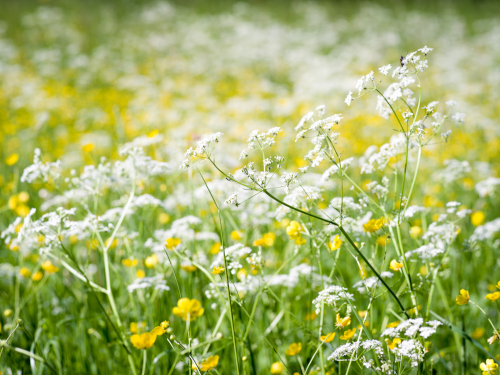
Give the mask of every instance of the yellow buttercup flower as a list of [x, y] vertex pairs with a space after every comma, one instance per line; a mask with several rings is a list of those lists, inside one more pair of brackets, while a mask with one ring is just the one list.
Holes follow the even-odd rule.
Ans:
[[5, 311], [4, 309], [4, 316], [6, 317], [10, 317], [13, 313], [14, 312], [10, 309], [6, 309]]
[[499, 297], [500, 299], [500, 292], [495, 292], [493, 293], [487, 294], [485, 298], [490, 300], [492, 301], [496, 301]]
[[262, 239], [264, 242], [265, 246], [269, 247], [273, 246], [276, 238], [276, 236], [273, 232], [269, 232], [265, 234], [264, 234], [262, 238]]
[[286, 231], [287, 235], [291, 238], [289, 239], [295, 240], [295, 244], [300, 245], [304, 244], [307, 241], [301, 237], [301, 231], [303, 231], [301, 224], [296, 221], [291, 221], [289, 225], [287, 226]]
[[242, 279], [246, 278], [248, 274], [246, 270], [244, 269], [240, 269], [237, 273], [237, 279], [241, 281]]
[[143, 325], [143, 323], [131, 322], [129, 328], [130, 332], [136, 334], [139, 332], [139, 327]]
[[[156, 340], [157, 336], [163, 335], [167, 330], [169, 326], [169, 321], [163, 321], [160, 325], [154, 328], [151, 332], [147, 332], [140, 334], [135, 334], [130, 337], [131, 343], [138, 349], [148, 349], [152, 347]], [[130, 331], [133, 333], [138, 331], [138, 324], [134, 322], [130, 324]], [[144, 322], [139, 324], [144, 325]]]
[[419, 268], [419, 272], [422, 276], [426, 276], [428, 274], [428, 270], [429, 271], [427, 266], [425, 265], [424, 265]]
[[30, 211], [30, 208], [27, 206], [23, 204], [21, 204], [16, 207], [15, 211], [17, 215], [22, 217], [26, 217]]
[[265, 243], [263, 239], [261, 238], [259, 239], [254, 240], [253, 245], [254, 246], [265, 246]]
[[394, 349], [401, 343], [401, 339], [397, 338], [395, 338], [391, 341], [392, 340], [387, 340], [386, 342], [388, 347], [392, 350]]
[[18, 200], [23, 203], [27, 203], [28, 202], [30, 197], [28, 192], [25, 191], [21, 191], [18, 195]]
[[40, 271], [38, 271], [31, 276], [33, 277], [31, 277], [33, 281], [40, 281], [43, 277], [43, 273]]
[[221, 266], [216, 266], [218, 267], [213, 267], [213, 269], [212, 273], [216, 275], [219, 274], [223, 273], [225, 269], [225, 268]]
[[[210, 370], [216, 367], [218, 363], [219, 359], [219, 358], [220, 357], [217, 355], [209, 357], [207, 359], [199, 364], [199, 368], [200, 370], [205, 372]], [[192, 368], [193, 370], [197, 370], [196, 364], [192, 364]]]
[[158, 217], [158, 222], [159, 220], [160, 224], [165, 224], [169, 222], [171, 218], [169, 217], [171, 216], [166, 213], [161, 213]]
[[172, 250], [178, 246], [181, 243], [181, 239], [177, 238], [167, 238], [165, 244], [167, 248], [167, 249]]
[[140, 269], [138, 271], [137, 269], [136, 276], [138, 278], [144, 278], [146, 275], [144, 270]]
[[365, 232], [373, 233], [380, 229], [385, 223], [385, 218], [381, 217], [383, 218], [377, 219], [373, 219], [369, 220], [366, 224], [363, 225], [363, 228]]
[[419, 226], [414, 226], [410, 228], [410, 236], [414, 239], [418, 238], [422, 235], [423, 231], [421, 227]]
[[122, 264], [127, 267], [132, 267], [137, 265], [139, 260], [131, 258], [127, 258], [127, 259], [122, 260]]
[[302, 245], [306, 243], [306, 239], [301, 237], [300, 237], [296, 239], [295, 242], [296, 245]]
[[182, 298], [177, 302], [177, 306], [173, 308], [173, 314], [179, 317], [185, 321], [189, 320], [192, 321], [203, 315], [204, 311], [199, 300], [186, 298]]
[[320, 340], [326, 343], [332, 342], [335, 336], [335, 332], [334, 332], [324, 335], [320, 336]]
[[301, 234], [300, 234], [302, 227], [297, 221], [293, 221], [287, 226], [286, 231], [287, 235], [291, 238], [289, 239], [295, 239], [299, 237], [300, 237]]
[[345, 340], [350, 340], [354, 335], [356, 331], [356, 328], [352, 328], [354, 329], [349, 329], [345, 331], [344, 331], [343, 335], [340, 336], [340, 339]]
[[284, 367], [282, 363], [280, 362], [276, 362], [272, 364], [270, 370], [271, 374], [276, 375], [278, 375], [282, 373], [284, 369]]
[[493, 359], [487, 359], [485, 364], [484, 362], [480, 364], [480, 368], [483, 372], [482, 375], [492, 375], [497, 374], [498, 366]]
[[258, 239], [254, 241], [253, 246], [262, 246], [269, 247], [273, 245], [276, 237], [274, 233], [270, 232], [263, 235], [262, 238]]
[[15, 209], [19, 203], [19, 200], [17, 195], [14, 195], [10, 197], [7, 203], [8, 208], [11, 210], [15, 210]]
[[469, 293], [467, 290], [463, 289], [460, 290], [460, 296], [459, 294], [456, 298], [456, 301], [458, 305], [464, 305], [468, 304], [470, 299], [469, 297]]
[[403, 268], [403, 264], [396, 261], [397, 260], [392, 260], [390, 263], [390, 269], [394, 271], [399, 271]]
[[286, 355], [292, 356], [296, 355], [300, 352], [302, 348], [302, 344], [300, 343], [293, 343], [291, 344], [290, 344], [288, 349], [285, 351]]
[[342, 243], [341, 239], [339, 235], [336, 235], [333, 241], [329, 241], [327, 246], [330, 251], [334, 251], [340, 248]]
[[484, 336], [484, 335], [486, 331], [483, 327], [477, 327], [479, 328], [475, 328], [470, 335], [471, 335], [472, 338], [477, 340]]
[[31, 272], [28, 268], [24, 267], [20, 269], [20, 274], [25, 278], [29, 278], [31, 276]]
[[484, 212], [480, 211], [477, 211], [471, 215], [471, 223], [475, 226], [479, 226], [483, 224], [485, 220], [485, 216]]
[[183, 263], [185, 264], [181, 264], [181, 269], [185, 271], [190, 273], [193, 272], [197, 270], [197, 267], [194, 265], [190, 263]]
[[83, 146], [82, 145], [82, 150], [85, 152], [89, 153], [89, 152], [93, 151], [94, 147], [94, 144], [90, 143], [88, 144], [87, 144]]
[[159, 259], [158, 258], [156, 254], [154, 254], [146, 258], [145, 263], [146, 267], [149, 268], [154, 268], [156, 264], [158, 264]]
[[397, 327], [400, 323], [400, 321], [395, 321], [393, 322], [392, 322], [388, 324], [387, 323], [387, 328], [393, 328]]
[[135, 334], [130, 337], [130, 340], [134, 347], [138, 349], [148, 349], [152, 347], [156, 340], [157, 336], [156, 334], [145, 332], [146, 333], [139, 334]]
[[105, 242], [105, 246], [109, 248], [107, 249], [111, 249], [116, 248], [116, 247], [118, 243], [118, 239], [114, 238], [112, 242], [110, 240], [112, 239], [108, 238]]
[[148, 138], [152, 138], [158, 135], [159, 134], [159, 130], [157, 129], [152, 130], [149, 134], [148, 132], [147, 136]]
[[337, 314], [336, 317], [336, 322], [335, 324], [337, 328], [342, 329], [346, 327], [351, 324], [351, 320], [350, 316], [347, 316], [343, 318], [340, 317], [340, 314]]
[[59, 269], [57, 266], [53, 265], [51, 261], [50, 260], [46, 260], [48, 261], [43, 262], [41, 266], [43, 270], [50, 274], [55, 273], [60, 270]]
[[209, 249], [210, 254], [217, 254], [221, 249], [221, 243], [217, 242], [215, 243], [211, 246], [210, 251]]
[[[155, 335], [159, 336], [163, 335], [166, 331], [166, 327], [165, 329], [161, 326], [156, 326], [151, 332], [151, 334], [155, 334]], [[168, 329], [168, 324], [167, 327]]]
[[10, 155], [5, 159], [5, 163], [7, 166], [11, 166], [16, 164], [19, 159], [19, 155], [15, 153], [14, 153]]
[[388, 244], [389, 244], [390, 240], [388, 237], [389, 236], [381, 236], [377, 238], [376, 243], [379, 246], [383, 247]]
[[15, 252], [19, 250], [19, 247], [17, 245], [13, 245], [11, 240], [11, 243], [7, 244], [7, 248], [12, 251]]
[[243, 236], [243, 233], [240, 231], [235, 230], [231, 232], [231, 235], [230, 233], [232, 239], [236, 241], [241, 240]]

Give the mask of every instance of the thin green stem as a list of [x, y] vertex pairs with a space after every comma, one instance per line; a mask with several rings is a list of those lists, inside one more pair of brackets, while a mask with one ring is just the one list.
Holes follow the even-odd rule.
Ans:
[[147, 351], [145, 348], [143, 351], [143, 363], [141, 375], [145, 375], [146, 371], [147, 357]]
[[198, 168], [198, 172], [203, 180], [204, 183], [211, 196], [212, 199], [218, 211], [219, 220], [220, 226], [220, 233], [221, 245], [223, 253], [224, 259], [225, 277], [227, 292], [227, 299], [230, 315], [232, 335], [236, 366], [237, 374], [240, 374], [238, 353], [237, 349], [236, 336], [234, 321], [234, 316], [232, 308], [232, 304], [230, 292], [229, 277], [225, 247], [224, 234], [224, 222], [222, 218], [221, 211], [218, 205], [202, 174]]
[[25, 356], [32, 358], [46, 366], [52, 373], [57, 374], [59, 373], [44, 359], [44, 358], [24, 349], [8, 345], [6, 341], [2, 341], [0, 344], [3, 348], [1, 349], [6, 348], [14, 351]]

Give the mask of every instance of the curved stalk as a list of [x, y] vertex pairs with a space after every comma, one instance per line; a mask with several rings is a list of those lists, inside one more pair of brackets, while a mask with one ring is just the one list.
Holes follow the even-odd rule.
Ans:
[[320, 217], [310, 213], [303, 211], [288, 204], [275, 197], [263, 188], [263, 192], [271, 198], [279, 203], [288, 207], [296, 211], [328, 223], [337, 226], [341, 232], [354, 249], [361, 257], [368, 266], [376, 276], [382, 283], [396, 301], [405, 315], [409, 318], [409, 316], [404, 307], [399, 299], [396, 295], [388, 285], [382, 278], [366, 257], [355, 244], [354, 242], [344, 229], [337, 223], [333, 221], [326, 219]]

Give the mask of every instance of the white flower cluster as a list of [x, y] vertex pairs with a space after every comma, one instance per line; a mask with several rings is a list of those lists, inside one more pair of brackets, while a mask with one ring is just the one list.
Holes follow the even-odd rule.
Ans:
[[[328, 360], [337, 361], [360, 361], [365, 368], [386, 374], [394, 374], [390, 361], [385, 357], [382, 343], [377, 340], [368, 340], [364, 341], [356, 341], [351, 343], [347, 343], [340, 346], [328, 357]], [[379, 365], [376, 365], [373, 359], [368, 359], [364, 354], [364, 353], [372, 350], [378, 359]], [[361, 348], [362, 352], [358, 353]]]
[[458, 234], [457, 226], [453, 223], [448, 223], [448, 222], [441, 224], [438, 222], [432, 222], [429, 226], [427, 231], [422, 238], [429, 242], [416, 249], [406, 253], [406, 257], [410, 257], [416, 255], [423, 259], [431, 259], [445, 252], [447, 248], [456, 238]]
[[398, 326], [392, 328], [388, 328], [382, 332], [381, 337], [389, 337], [393, 338], [397, 337], [406, 336], [410, 338], [414, 338], [417, 334], [424, 338], [428, 338], [435, 333], [438, 326], [443, 324], [439, 321], [435, 320], [429, 321], [424, 324], [423, 318], [417, 318], [415, 319], [409, 319], [398, 324]]
[[406, 359], [410, 362], [410, 367], [417, 367], [419, 363], [423, 362], [426, 351], [425, 347], [418, 340], [412, 339], [401, 341], [398, 345], [393, 351], [396, 358], [394, 362], [401, 362]]
[[348, 211], [361, 212], [366, 206], [366, 204], [363, 199], [360, 199], [358, 204], [354, 200], [354, 198], [350, 197], [346, 196], [348, 197], [337, 197], [333, 198], [330, 202], [330, 207], [334, 208], [337, 212], [340, 212], [341, 208], [343, 207], [344, 212]]
[[103, 232], [108, 231], [113, 228], [112, 224], [105, 225], [103, 218], [96, 218], [93, 214], [88, 214], [82, 221], [73, 221], [69, 219], [76, 214], [76, 208], [66, 209], [59, 207], [55, 211], [44, 214], [37, 220], [33, 220], [32, 217], [37, 210], [32, 209], [28, 215], [24, 218], [23, 224], [18, 231], [16, 229], [23, 219], [18, 218], [5, 230], [0, 235], [7, 245], [17, 247], [25, 255], [37, 250], [42, 254], [49, 252], [56, 248], [60, 247], [60, 239], [68, 238], [72, 236], [76, 236], [80, 239], [88, 238], [95, 232]]
[[344, 300], [348, 299], [354, 301], [353, 295], [347, 292], [348, 289], [346, 288], [334, 285], [332, 285], [319, 292], [318, 296], [312, 302], [316, 309], [316, 313], [320, 314], [321, 310], [321, 305], [324, 304], [330, 307], [335, 307], [338, 301]]
[[470, 240], [472, 242], [491, 240], [495, 237], [496, 234], [500, 233], [500, 217], [492, 221], [488, 222], [483, 225], [479, 226], [475, 229], [473, 234], [471, 235]]
[[[223, 134], [224, 133], [218, 132], [213, 134], [197, 142], [197, 146], [195, 150], [191, 147], [185, 152], [185, 157], [191, 157], [195, 158], [198, 157], [203, 159], [208, 158], [212, 155], [215, 146], [220, 140]], [[179, 169], [186, 169], [190, 167], [189, 159], [185, 159], [180, 165]]]
[[323, 274], [323, 278], [317, 271], [317, 268], [304, 263], [302, 263], [290, 269], [288, 274], [282, 274], [267, 276], [264, 278], [270, 286], [283, 286], [291, 288], [294, 288], [300, 285], [301, 281], [304, 277], [308, 279], [312, 278], [312, 282], [313, 288], [321, 285], [324, 283], [330, 283], [331, 279], [327, 276]]
[[343, 160], [339, 163], [335, 164], [330, 167], [324, 172], [323, 173], [321, 179], [323, 182], [327, 180], [332, 176], [338, 174], [338, 173], [340, 169], [345, 172], [350, 165], [354, 160], [354, 159], [355, 158], [351, 157], [350, 158]]
[[[244, 277], [238, 282], [230, 284], [230, 291], [237, 292], [254, 293], [261, 289], [264, 284], [271, 287], [276, 286], [290, 288], [295, 288], [301, 285], [305, 278], [309, 281], [312, 276], [312, 282], [313, 288], [317, 287], [325, 283], [330, 283], [331, 279], [324, 274], [322, 278], [317, 272], [316, 267], [313, 267], [304, 263], [302, 263], [297, 266], [291, 268], [288, 274], [265, 275], [262, 277], [253, 276], [249, 274]], [[217, 296], [216, 286], [220, 288], [225, 288], [226, 284], [223, 282], [215, 284], [210, 283], [205, 291], [206, 298], [216, 298]], [[246, 260], [252, 265], [254, 261], [261, 262], [262, 260], [260, 254], [252, 253]]]
[[[399, 133], [392, 136], [389, 143], [387, 143], [381, 146], [378, 152], [373, 148], [368, 148], [361, 163], [361, 173], [371, 173], [377, 170], [384, 170], [391, 158], [406, 153], [406, 144], [407, 140], [403, 133]], [[411, 141], [409, 147], [413, 147], [415, 145]]]
[[275, 143], [275, 139], [279, 134], [282, 130], [278, 127], [275, 127], [270, 129], [267, 133], [263, 132], [261, 133], [257, 130], [252, 131], [247, 141], [247, 147], [241, 152], [240, 156], [240, 160], [248, 158], [248, 157], [254, 150], [258, 149], [263, 150], [272, 147]]
[[389, 180], [385, 175], [382, 179], [382, 184], [378, 183], [377, 181], [373, 181], [367, 184], [367, 188], [380, 199], [382, 199], [386, 197], [389, 192]]
[[471, 172], [471, 167], [468, 161], [459, 161], [454, 159], [444, 160], [444, 164], [445, 168], [441, 170], [436, 172], [436, 177], [440, 180], [444, 182], [445, 184], [449, 184], [459, 179], [464, 177]]
[[155, 230], [154, 235], [154, 240], [152, 237], [146, 241], [145, 246], [149, 247], [154, 253], [163, 253], [165, 249], [164, 247], [165, 241], [169, 238], [179, 238], [183, 241], [192, 241], [201, 237], [206, 237], [219, 241], [219, 237], [216, 233], [210, 232], [199, 232], [194, 229], [203, 222], [201, 219], [193, 215], [188, 215], [174, 221], [173, 221], [169, 229], [163, 229]]
[[[373, 288], [377, 288], [375, 287], [379, 286], [380, 280], [378, 277], [374, 276], [367, 278], [359, 281], [353, 285], [353, 288], [355, 288], [361, 293], [368, 293]], [[394, 274], [390, 272], [381, 272], [380, 275], [383, 279], [387, 279], [391, 278], [395, 275]]]
[[500, 178], [490, 177], [485, 180], [479, 182], [475, 185], [475, 189], [479, 195], [479, 196], [483, 197], [497, 195], [500, 193]]
[[140, 179], [146, 179], [155, 176], [165, 175], [173, 171], [171, 167], [167, 162], [161, 162], [144, 155], [144, 149], [137, 147], [134, 148], [121, 153], [121, 155], [127, 155], [127, 159], [124, 161], [116, 161], [113, 170], [113, 175], [117, 178], [123, 178], [134, 181]]
[[43, 163], [41, 160], [41, 152], [39, 148], [35, 148], [34, 153], [33, 164], [25, 169], [21, 177], [21, 182], [33, 183], [35, 181], [40, 179], [45, 182], [47, 182], [50, 180], [55, 180], [59, 179], [61, 175], [60, 171], [61, 167], [61, 163], [59, 160], [55, 162], [49, 162]]
[[[225, 249], [225, 252], [227, 264], [227, 268], [232, 274], [236, 274], [239, 269], [244, 268], [240, 261], [248, 256], [252, 252], [251, 248], [247, 247], [240, 243], [237, 243]], [[224, 256], [224, 252], [220, 251], [217, 255], [216, 259], [212, 263], [210, 267], [225, 267]]]
[[135, 148], [143, 148], [160, 143], [164, 140], [163, 135], [157, 134], [153, 136], [145, 135], [137, 137], [130, 142], [126, 143], [121, 147], [119, 153], [124, 154], [131, 150]]
[[156, 290], [163, 291], [169, 291], [170, 289], [166, 284], [168, 283], [164, 280], [163, 275], [160, 274], [152, 277], [147, 277], [139, 278], [135, 279], [132, 284], [128, 285], [127, 288], [128, 292], [131, 293], [136, 290], [141, 289], [146, 289], [152, 287]]
[[315, 120], [315, 112], [310, 112], [303, 117], [295, 129], [298, 132], [295, 139], [296, 143], [300, 138], [306, 138], [306, 134], [310, 131], [315, 134], [311, 138], [311, 143], [315, 146], [306, 155], [304, 159], [309, 162], [311, 167], [317, 167], [323, 160], [328, 149], [337, 143], [338, 133], [333, 133], [333, 127], [339, 124], [342, 118], [341, 114], [336, 114], [323, 119], [325, 107], [321, 106], [316, 109], [316, 115], [319, 119]]
[[[293, 207], [302, 208], [307, 206], [313, 202], [322, 200], [322, 189], [314, 186], [296, 186], [292, 191], [287, 191], [287, 195], [284, 197], [283, 201], [287, 204]], [[275, 214], [276, 216], [276, 220], [281, 221], [286, 215], [292, 211], [288, 206], [280, 205], [276, 210]]]

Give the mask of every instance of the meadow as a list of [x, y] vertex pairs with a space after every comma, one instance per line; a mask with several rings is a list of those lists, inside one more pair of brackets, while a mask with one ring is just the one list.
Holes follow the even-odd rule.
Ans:
[[500, 6], [497, 2], [317, 2], [143, 1], [79, 2], [59, 1], [0, 1], [0, 374], [226, 374], [249, 375], [272, 374], [498, 374], [500, 361]]

